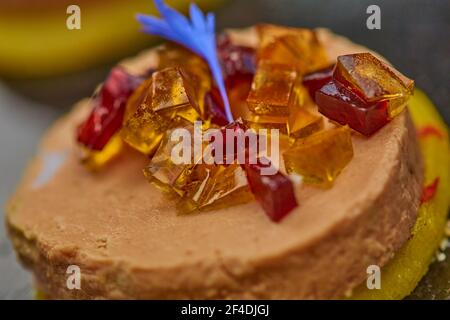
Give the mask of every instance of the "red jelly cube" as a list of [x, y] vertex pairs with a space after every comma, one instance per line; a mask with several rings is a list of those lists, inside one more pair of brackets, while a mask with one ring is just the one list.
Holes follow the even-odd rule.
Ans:
[[227, 87], [232, 87], [235, 79], [245, 75], [253, 75], [255, 72], [256, 56], [255, 49], [248, 47], [233, 44], [227, 34], [222, 34], [217, 39], [217, 45], [219, 60], [222, 67], [223, 74]]
[[245, 166], [245, 171], [250, 188], [256, 199], [260, 204], [265, 212], [272, 221], [278, 222], [286, 216], [293, 209], [298, 206], [296, 199], [293, 185], [289, 178], [278, 171], [275, 175], [262, 175], [261, 171], [264, 165], [260, 164], [250, 164]]
[[337, 59], [336, 67], [334, 71], [333, 78], [349, 88], [364, 100], [372, 103], [384, 100], [389, 100], [389, 116], [392, 118], [399, 114], [404, 108], [414, 89], [414, 81], [406, 77], [370, 53], [366, 52], [339, 56]]
[[93, 109], [88, 117], [78, 128], [78, 133], [77, 140], [89, 149], [98, 151], [102, 150], [112, 136], [121, 128], [127, 100], [130, 95], [143, 80], [141, 77], [131, 75], [120, 67], [115, 67], [110, 73], [100, 90], [99, 94], [92, 99], [94, 105]]
[[367, 103], [354, 93], [336, 81], [331, 81], [316, 92], [316, 102], [318, 106], [319, 112], [326, 116], [326, 117], [343, 125], [347, 124], [353, 129], [367, 136], [371, 135], [388, 123], [389, 119], [388, 114], [388, 101], [383, 101], [372, 103]]
[[315, 98], [315, 93], [331, 80], [333, 76], [334, 67], [336, 66], [332, 65], [328, 67], [308, 74], [304, 75], [302, 81], [303, 85], [307, 88], [310, 95], [314, 100]]

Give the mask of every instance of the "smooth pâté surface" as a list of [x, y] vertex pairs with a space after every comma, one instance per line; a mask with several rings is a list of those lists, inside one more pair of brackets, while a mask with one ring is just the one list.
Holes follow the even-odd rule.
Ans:
[[[354, 158], [337, 179], [333, 188], [325, 190], [302, 186], [297, 191], [298, 207], [279, 224], [270, 221], [256, 202], [204, 213], [181, 216], [175, 211], [175, 201], [148, 183], [142, 175], [142, 170], [149, 161], [145, 157], [130, 150], [102, 172], [92, 174], [80, 164], [74, 137], [75, 129], [91, 108], [86, 101], [82, 101], [69, 114], [54, 125], [44, 138], [38, 155], [28, 168], [20, 185], [9, 206], [7, 220], [13, 243], [22, 261], [33, 271], [39, 288], [51, 298], [338, 298], [365, 280], [367, 267], [372, 264], [384, 265], [409, 237], [417, 213], [422, 182], [422, 168], [414, 130], [408, 112], [404, 112], [370, 138], [353, 135]], [[49, 182], [37, 188], [33, 186], [33, 181], [39, 175], [42, 165], [40, 154], [56, 151], [67, 153], [68, 157]], [[321, 29], [319, 35], [326, 47], [331, 62], [337, 55], [368, 50]], [[156, 64], [154, 51], [150, 51], [123, 63], [130, 70], [135, 71]], [[81, 290], [68, 290], [66, 268], [72, 264], [79, 265], [82, 273]], [[234, 41], [251, 45], [257, 41], [252, 29], [233, 33]]]

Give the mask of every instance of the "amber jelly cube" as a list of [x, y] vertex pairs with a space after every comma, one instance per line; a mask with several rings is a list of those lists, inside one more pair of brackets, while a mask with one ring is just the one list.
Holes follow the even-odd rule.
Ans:
[[148, 95], [151, 95], [152, 78], [150, 77], [141, 83], [132, 94], [129, 98], [126, 105], [125, 112], [123, 119], [123, 124], [125, 124], [128, 120], [136, 111], [138, 107], [148, 99]]
[[151, 163], [143, 170], [144, 174], [148, 181], [152, 183], [163, 191], [168, 193], [173, 192], [181, 196], [185, 193], [185, 188], [190, 171], [191, 165], [185, 164], [174, 164], [170, 158], [170, 154], [162, 153], [158, 149], [152, 159]]
[[165, 131], [175, 126], [180, 122], [188, 122], [192, 123], [200, 118], [199, 109], [194, 91], [183, 71], [178, 68], [167, 68], [160, 71], [154, 72], [146, 95], [142, 94], [145, 98], [133, 115], [128, 116], [121, 133], [124, 140], [131, 146], [141, 152], [147, 154], [153, 154], [160, 143], [163, 135]]
[[283, 156], [286, 169], [288, 173], [297, 173], [303, 177], [303, 182], [321, 187], [331, 187], [335, 179], [351, 160], [353, 156], [353, 149], [350, 131], [347, 126], [344, 126], [318, 132], [305, 138], [297, 139], [289, 149], [284, 152]]
[[250, 191], [245, 173], [241, 166], [237, 164], [225, 165], [208, 165], [203, 164], [195, 166], [189, 178], [190, 182], [186, 185], [187, 190], [178, 207], [181, 213], [191, 213], [200, 210], [208, 210], [224, 208], [239, 204], [245, 203], [252, 200], [253, 196]]
[[173, 118], [176, 116], [180, 116], [192, 122], [199, 119], [201, 111], [198, 105], [196, 94], [188, 78], [180, 68], [167, 68], [152, 74], [152, 92], [151, 109], [169, 118]]
[[310, 111], [305, 108], [297, 108], [290, 113], [288, 120], [288, 133], [291, 138], [302, 138], [312, 134], [323, 129], [324, 127], [324, 121], [322, 116], [314, 114]]
[[277, 116], [287, 116], [289, 113], [288, 106], [291, 96], [292, 91], [297, 75], [296, 71], [290, 67], [283, 65], [266, 62], [260, 62], [253, 80], [251, 90], [248, 96], [247, 101], [250, 110], [257, 114]]
[[[194, 126], [189, 123], [179, 123], [175, 128], [167, 130], [164, 134], [162, 141], [152, 158], [149, 164], [144, 170], [144, 174], [147, 180], [166, 192], [174, 192], [180, 196], [184, 195], [186, 191], [186, 186], [189, 181], [192, 168], [200, 162], [202, 157], [201, 149], [198, 155], [195, 153], [193, 135], [194, 137]], [[178, 129], [185, 130], [191, 138], [190, 139], [190, 144], [184, 147], [189, 147], [189, 155], [189, 159], [186, 158], [186, 163], [173, 163], [172, 153], [177, 152], [179, 157], [186, 156], [180, 152], [187, 151], [182, 148], [174, 149], [178, 146], [182, 146], [185, 141], [172, 141], [172, 133]], [[207, 142], [203, 142], [202, 148], [204, 148]]]
[[291, 138], [297, 138], [304, 137], [322, 129], [324, 126], [322, 116], [315, 114], [315, 105], [310, 97], [307, 88], [302, 83], [300, 78], [298, 78], [294, 86], [289, 105], [289, 114], [287, 123], [288, 133]]
[[166, 68], [179, 68], [183, 70], [186, 77], [194, 90], [201, 116], [204, 116], [204, 99], [205, 95], [211, 88], [212, 83], [209, 69], [206, 63], [202, 58], [190, 51], [176, 44], [170, 43], [158, 50], [158, 59], [159, 57], [158, 69], [162, 70]]
[[123, 148], [123, 142], [119, 134], [115, 134], [109, 139], [108, 143], [104, 146], [102, 150], [93, 150], [86, 148], [82, 148], [81, 162], [84, 166], [93, 171], [101, 170], [105, 166], [120, 154]]
[[347, 55], [339, 56], [337, 62], [333, 77], [338, 81], [351, 89], [367, 102], [376, 102], [385, 100], [389, 100], [389, 117], [392, 118], [399, 114], [405, 106], [414, 89], [414, 81], [406, 77], [374, 56], [370, 53], [358, 53]]
[[[241, 118], [246, 126], [255, 130], [264, 129], [278, 129], [283, 134], [287, 134], [287, 116], [283, 116], [266, 114], [258, 114], [250, 110], [248, 103], [245, 99], [241, 99], [241, 95], [238, 91], [247, 92], [250, 91], [244, 87], [248, 85], [244, 83], [231, 90], [230, 95], [230, 102], [232, 103], [232, 107], [233, 115], [236, 119]], [[250, 84], [248, 86], [250, 89]]]
[[136, 111], [125, 123], [121, 131], [121, 136], [126, 143], [143, 154], [152, 155], [160, 143], [165, 130], [168, 128], [170, 123], [168, 119], [165, 119], [152, 110], [150, 106], [146, 104], [141, 104]]
[[326, 52], [324, 48], [318, 39], [315, 31], [310, 29], [292, 28], [264, 24], [257, 27], [260, 40], [257, 56], [258, 60], [267, 60], [276, 63], [285, 64], [294, 67], [301, 74], [308, 73], [326, 67], [329, 63]]
[[278, 129], [281, 134], [287, 134], [287, 122], [288, 118], [285, 116], [279, 117], [268, 115], [262, 115], [256, 114], [247, 109], [247, 112], [241, 116], [244, 122], [248, 127], [257, 131], [261, 129]]

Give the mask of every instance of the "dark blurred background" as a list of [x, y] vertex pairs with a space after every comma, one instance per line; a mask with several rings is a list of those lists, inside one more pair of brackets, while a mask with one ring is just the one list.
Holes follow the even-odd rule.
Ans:
[[[450, 101], [449, 97], [450, 67], [450, 0], [268, 0], [226, 0], [221, 8], [216, 8], [218, 28], [243, 27], [262, 22], [266, 22], [303, 27], [326, 27], [349, 38], [353, 41], [367, 46], [383, 55], [407, 76], [415, 80], [418, 87], [424, 90], [435, 103], [447, 123], [450, 123]], [[13, 190], [27, 161], [34, 153], [40, 136], [52, 121], [68, 110], [72, 104], [82, 97], [90, 95], [94, 88], [107, 74], [110, 64], [98, 66], [76, 73], [30, 80], [0, 80], [0, 203], [4, 203]], [[31, 298], [30, 280], [17, 264], [8, 242], [2, 224], [0, 231], [0, 298]], [[448, 258], [446, 263], [432, 267], [431, 273], [416, 292], [414, 297], [443, 298], [429, 289], [436, 285], [435, 275], [444, 272], [448, 275], [450, 269]], [[366, 26], [367, 6], [377, 4], [381, 9], [381, 30], [368, 30]]]

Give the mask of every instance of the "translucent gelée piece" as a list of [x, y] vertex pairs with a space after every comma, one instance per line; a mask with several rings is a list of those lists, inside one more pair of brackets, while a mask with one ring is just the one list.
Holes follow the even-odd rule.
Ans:
[[296, 199], [293, 185], [289, 178], [288, 178], [278, 171], [273, 175], [262, 175], [261, 170], [264, 165], [260, 164], [249, 164], [245, 166], [245, 170], [250, 189], [253, 194], [268, 216], [272, 221], [277, 222], [281, 220], [298, 205]]
[[172, 134], [174, 129], [180, 129], [187, 130], [192, 138], [193, 137], [194, 127], [190, 124], [186, 125], [186, 126], [168, 130], [165, 133], [161, 143], [152, 158], [149, 165], [144, 170], [144, 175], [148, 180], [159, 188], [166, 192], [174, 192], [180, 196], [184, 195], [186, 191], [186, 185], [189, 181], [189, 177], [194, 166], [201, 159], [201, 153], [198, 160], [196, 158], [193, 146], [193, 139], [191, 139], [189, 160], [184, 163], [174, 163], [172, 155], [175, 146], [182, 142], [178, 141], [172, 141]]
[[399, 114], [405, 106], [414, 89], [414, 82], [380, 60], [370, 53], [358, 53], [347, 55], [339, 56], [337, 62], [333, 77], [338, 81], [347, 86], [353, 90], [366, 101], [373, 102], [384, 100], [389, 100], [389, 115], [391, 118]]
[[86, 166], [89, 170], [98, 170], [104, 167], [108, 163], [112, 160], [118, 155], [119, 155], [123, 147], [123, 142], [119, 135], [115, 133], [101, 151], [97, 151], [86, 148], [82, 148], [82, 153], [81, 160], [82, 164]]
[[287, 124], [288, 133], [291, 138], [295, 138], [304, 137], [317, 131], [322, 129], [324, 125], [322, 117], [313, 113], [315, 106], [306, 88], [302, 83], [300, 76], [294, 85], [289, 102], [289, 114]]
[[211, 184], [208, 194], [208, 199], [203, 206], [210, 205], [214, 203], [214, 207], [220, 206], [222, 204], [226, 205], [229, 203], [234, 204], [246, 203], [254, 198], [249, 189], [245, 173], [241, 166], [236, 164], [231, 165], [222, 165], [218, 167], [215, 176], [215, 180], [213, 184]]
[[260, 38], [260, 43], [257, 54], [258, 60], [268, 60], [274, 63], [286, 64], [294, 67], [302, 74], [318, 70], [327, 66], [329, 62], [324, 48], [318, 39], [314, 30], [308, 29], [298, 29], [264, 24], [258, 26], [257, 30]]
[[[203, 154], [208, 147], [209, 141], [202, 140], [200, 147], [195, 144], [195, 133], [201, 136], [208, 127], [206, 123], [201, 127], [196, 127], [191, 123], [179, 117], [176, 122], [164, 134], [161, 143], [151, 159], [150, 163], [144, 170], [144, 174], [148, 180], [159, 188], [166, 192], [174, 192], [180, 196], [182, 196], [188, 191], [187, 184], [191, 182], [191, 174], [195, 166], [202, 165], [204, 158]], [[195, 132], [196, 128], [200, 132]]]
[[323, 69], [304, 75], [302, 80], [302, 84], [307, 88], [311, 98], [315, 100], [315, 93], [331, 80], [332, 80], [334, 69], [334, 64]]
[[145, 154], [153, 154], [160, 143], [165, 130], [167, 130], [170, 124], [170, 120], [164, 118], [152, 110], [148, 104], [143, 103], [138, 107], [136, 111], [126, 122], [121, 130], [121, 136], [125, 142], [135, 149]]
[[93, 110], [85, 121], [78, 127], [77, 138], [78, 142], [85, 146], [86, 148], [99, 151], [103, 149], [113, 135], [121, 128], [126, 104], [128, 98], [135, 89], [143, 80], [143, 78], [129, 74], [121, 67], [115, 67], [110, 73], [108, 77], [102, 86], [98, 94], [91, 101], [93, 104]]
[[152, 93], [151, 106], [152, 110], [170, 119], [176, 116], [182, 117], [189, 121], [193, 122], [200, 118], [201, 111], [198, 102], [196, 94], [192, 85], [189, 79], [180, 68], [167, 68], [156, 72], [152, 76]]
[[245, 173], [239, 164], [223, 165], [207, 165], [203, 164], [195, 166], [190, 176], [190, 182], [187, 187], [187, 192], [180, 202], [179, 209], [183, 213], [190, 213], [199, 210], [205, 210], [218, 209], [244, 203], [252, 200], [253, 196], [250, 191]]
[[335, 81], [331, 81], [315, 93], [319, 112], [326, 116], [326, 117], [343, 125], [347, 124], [353, 129], [364, 135], [369, 136], [374, 133], [389, 122], [388, 109], [389, 101], [383, 101], [368, 103], [363, 100], [350, 90]]
[[241, 116], [246, 126], [255, 130], [266, 129], [278, 129], [281, 134], [288, 134], [287, 124], [288, 118], [284, 116], [279, 117], [268, 115], [259, 115], [254, 113], [247, 109], [247, 112]]
[[167, 68], [179, 67], [183, 69], [188, 73], [194, 75], [204, 76], [209, 79], [208, 75], [209, 73], [208, 65], [206, 63], [201, 57], [195, 54], [191, 51], [179, 45], [172, 43], [168, 43], [161, 47], [158, 51], [158, 68], [159, 70]]
[[305, 108], [297, 108], [291, 112], [288, 119], [288, 132], [290, 137], [295, 138], [302, 138], [312, 134], [323, 129], [324, 127], [324, 123], [323, 118], [319, 115], [314, 114]]
[[335, 179], [339, 174], [351, 160], [353, 156], [353, 149], [350, 131], [347, 126], [344, 126], [318, 132], [305, 138], [297, 139], [293, 145], [287, 150], [283, 154], [285, 166], [288, 173], [294, 172], [302, 176], [305, 183], [323, 187], [330, 187]]
[[149, 95], [151, 96], [152, 78], [150, 77], [141, 83], [132, 94], [129, 98], [126, 105], [125, 112], [123, 119], [123, 124], [125, 124], [128, 120], [136, 111], [139, 106], [147, 100]]
[[283, 134], [287, 134], [287, 116], [275, 116], [264, 114], [257, 114], [251, 111], [246, 100], [251, 87], [252, 79], [242, 80], [242, 78], [238, 85], [234, 86], [234, 88], [228, 91], [230, 103], [232, 108], [232, 112], [235, 119], [241, 118], [246, 126], [255, 130], [264, 129], [278, 129]]
[[288, 66], [279, 64], [270, 63], [266, 61], [262, 61], [258, 65], [257, 71], [254, 77], [251, 90], [248, 96], [247, 101], [250, 110], [256, 114], [260, 114], [280, 116], [286, 116], [289, 114], [288, 105], [291, 97], [292, 89], [296, 80], [297, 74], [295, 70]]
[[235, 81], [239, 78], [246, 75], [252, 75], [255, 73], [256, 65], [256, 54], [255, 49], [248, 47], [233, 44], [228, 34], [224, 33], [217, 38], [217, 50], [225, 81], [227, 87], [233, 87]]
[[[146, 95], [144, 86], [142, 89], [142, 95], [135, 100], [140, 103], [133, 115], [128, 116], [122, 129], [121, 134], [125, 142], [142, 153], [149, 154], [153, 154], [160, 143], [163, 135], [165, 131], [182, 123], [193, 122], [201, 117], [198, 112], [199, 109], [193, 89], [185, 75], [179, 68], [167, 68], [153, 73]], [[136, 106], [130, 106], [131, 111]]]
[[201, 116], [204, 116], [204, 96], [211, 88], [212, 83], [209, 69], [205, 61], [197, 55], [186, 49], [181, 46], [171, 43], [166, 45], [158, 51], [158, 59], [159, 57], [158, 69], [179, 67], [183, 70], [186, 77], [194, 90]]
[[289, 113], [291, 113], [293, 107], [294, 108], [301, 107], [314, 108], [314, 102], [311, 98], [309, 94], [308, 89], [303, 85], [301, 77], [297, 77], [297, 78], [294, 84], [289, 103]]

